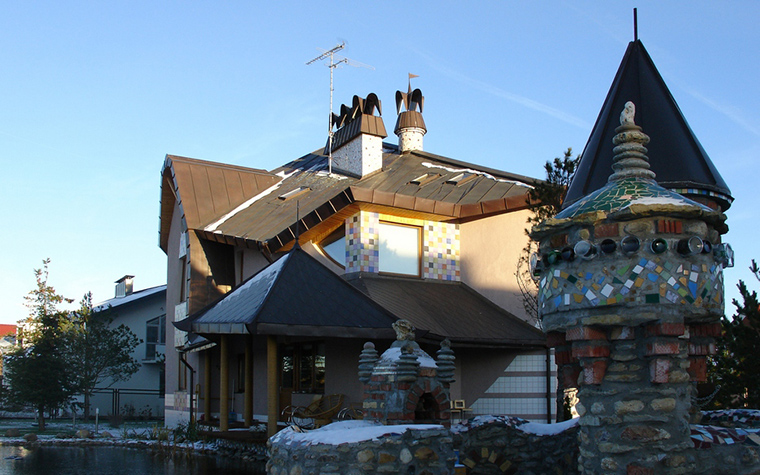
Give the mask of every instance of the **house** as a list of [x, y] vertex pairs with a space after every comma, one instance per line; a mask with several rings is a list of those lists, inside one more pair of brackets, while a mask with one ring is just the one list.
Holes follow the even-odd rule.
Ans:
[[162, 418], [164, 414], [164, 366], [166, 318], [166, 285], [139, 290], [134, 290], [134, 276], [126, 275], [116, 281], [115, 297], [93, 306], [95, 312], [109, 312], [113, 320], [112, 325], [125, 325], [142, 341], [131, 354], [140, 364], [140, 369], [127, 380], [117, 382], [107, 387], [96, 388], [91, 401], [91, 411], [99, 410], [101, 415], [119, 414], [126, 416], [149, 418]]
[[4, 359], [3, 356], [8, 354], [16, 348], [17, 340], [17, 326], [12, 324], [0, 324], [0, 387], [3, 383], [3, 363]]
[[508, 414], [543, 421], [554, 418], [553, 366], [543, 333], [526, 320], [515, 276], [517, 260], [526, 242], [527, 192], [537, 180], [423, 151], [423, 137], [427, 132], [422, 113], [424, 99], [419, 89], [396, 93], [398, 143], [387, 143], [380, 99], [374, 94], [355, 98], [332, 117], [334, 129], [325, 148], [308, 154], [270, 171], [167, 155], [162, 172], [159, 244], [167, 255], [168, 281], [166, 307], [170, 316], [165, 333], [177, 351], [166, 351], [166, 424], [172, 426], [191, 417], [217, 419], [224, 430], [238, 418], [247, 426], [254, 419], [268, 422], [272, 431], [284, 407], [308, 404], [321, 394], [344, 394], [346, 405], [362, 403], [362, 385], [357, 378], [357, 358], [365, 341], [372, 340], [379, 349], [393, 342], [392, 323], [403, 318], [416, 327], [416, 340], [425, 351], [434, 355], [442, 340], [449, 339], [457, 359], [451, 399], [464, 400], [474, 414]]

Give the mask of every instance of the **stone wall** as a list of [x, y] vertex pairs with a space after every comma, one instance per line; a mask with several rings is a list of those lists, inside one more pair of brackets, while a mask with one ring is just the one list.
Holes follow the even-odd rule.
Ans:
[[465, 466], [468, 474], [497, 475], [518, 473], [524, 475], [578, 474], [578, 462], [577, 419], [560, 424], [551, 424], [531, 423], [525, 420], [513, 417], [503, 416], [498, 417], [482, 416], [457, 425], [453, 428], [455, 448], [459, 450], [459, 463]]
[[285, 429], [269, 440], [270, 459], [267, 465], [267, 473], [273, 475], [317, 474], [324, 475], [353, 475], [373, 473], [400, 473], [422, 475], [439, 475], [453, 474], [455, 459], [450, 431], [438, 425], [420, 425], [416, 427], [399, 425], [388, 426], [362, 421], [347, 421], [334, 423], [317, 430], [300, 433], [291, 428]]

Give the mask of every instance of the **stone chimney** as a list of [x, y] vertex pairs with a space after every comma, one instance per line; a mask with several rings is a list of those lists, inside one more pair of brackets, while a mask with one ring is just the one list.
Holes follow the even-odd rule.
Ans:
[[[365, 99], [358, 96], [353, 96], [353, 102], [351, 106], [341, 105], [341, 113], [332, 115], [332, 125], [337, 128], [332, 138], [332, 162], [331, 167], [337, 171], [354, 176], [362, 177], [382, 169], [382, 141], [387, 135], [382, 118], [381, 102], [374, 93], [370, 93]], [[331, 145], [329, 139], [324, 154], [329, 155]]]
[[366, 343], [360, 357], [359, 377], [364, 385], [364, 403], [365, 419], [377, 420], [386, 425], [418, 423], [430, 423], [450, 426], [450, 385], [454, 380], [454, 355], [448, 340], [443, 341], [435, 359], [422, 350], [414, 340], [414, 328], [407, 320], [400, 320], [393, 324], [398, 339], [379, 357], [372, 342]]
[[116, 285], [115, 290], [115, 297], [120, 298], [125, 297], [133, 293], [133, 282], [134, 276], [130, 275], [126, 275], [119, 279], [120, 280], [115, 281]]
[[[399, 151], [403, 153], [411, 151], [423, 151], [423, 138], [427, 131], [422, 114], [424, 103], [424, 97], [419, 89], [412, 90], [409, 84], [408, 92], [403, 94], [400, 90], [396, 92], [396, 105], [398, 117], [394, 130], [399, 139]], [[406, 110], [402, 112], [402, 104]]]
[[720, 334], [720, 318], [723, 313], [723, 268], [732, 265], [730, 246], [719, 242], [726, 231], [725, 215], [658, 185], [646, 154], [649, 138], [634, 122], [635, 106], [629, 102], [624, 109], [614, 140], [613, 172], [608, 183], [532, 229], [531, 237], [539, 243], [539, 257], [534, 274], [538, 277], [540, 318], [556, 357], [560, 385], [579, 388], [577, 410], [580, 417], [580, 468], [582, 473], [647, 474], [694, 473], [689, 421], [696, 382], [706, 381], [706, 357], [715, 351], [714, 338]]

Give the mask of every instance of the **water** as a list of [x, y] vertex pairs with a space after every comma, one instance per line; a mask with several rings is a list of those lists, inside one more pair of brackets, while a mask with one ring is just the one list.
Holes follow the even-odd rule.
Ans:
[[59, 474], [64, 475], [169, 475], [173, 474], [192, 475], [222, 474], [229, 475], [252, 475], [265, 473], [263, 465], [211, 456], [179, 456], [173, 457], [149, 450], [118, 447], [61, 447], [49, 446], [32, 448], [1, 446], [0, 451], [0, 475], [14, 474], [43, 475]]

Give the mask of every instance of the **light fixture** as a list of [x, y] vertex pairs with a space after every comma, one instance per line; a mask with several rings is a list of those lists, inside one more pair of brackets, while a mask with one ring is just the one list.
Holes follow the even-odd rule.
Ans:
[[678, 241], [677, 248], [678, 253], [684, 256], [687, 256], [700, 253], [702, 252], [704, 245], [702, 239], [696, 236], [691, 236], [691, 237], [682, 239]]
[[627, 235], [622, 239], [620, 244], [622, 252], [627, 255], [631, 255], [638, 251], [640, 247], [640, 242], [638, 238], [631, 235]]
[[589, 241], [583, 240], [576, 243], [573, 249], [575, 254], [585, 260], [589, 260], [595, 258], [597, 254], [597, 249], [595, 245]]
[[611, 239], [606, 239], [601, 242], [600, 247], [600, 248], [604, 254], [610, 254], [614, 253], [617, 247], [617, 245], [615, 241]]
[[662, 238], [656, 238], [651, 242], [650, 247], [651, 252], [655, 254], [661, 254], [668, 250], [668, 245], [666, 240]]

